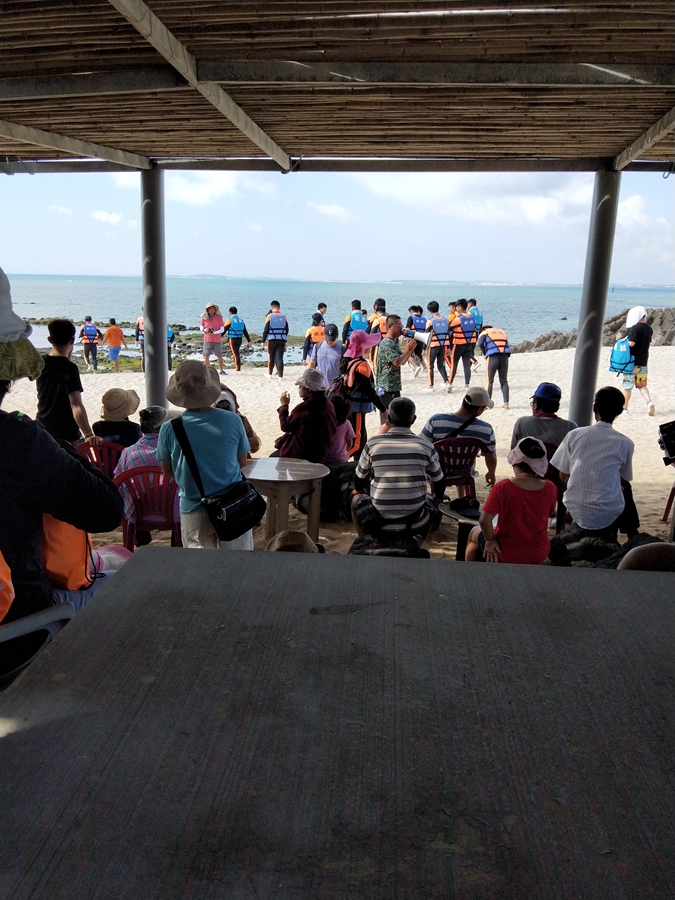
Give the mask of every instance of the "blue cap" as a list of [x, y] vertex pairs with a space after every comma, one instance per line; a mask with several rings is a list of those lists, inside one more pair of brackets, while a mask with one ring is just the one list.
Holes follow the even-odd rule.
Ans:
[[544, 382], [539, 384], [533, 395], [534, 398], [542, 399], [552, 401], [560, 401], [562, 396], [562, 391], [557, 385], [553, 383]]

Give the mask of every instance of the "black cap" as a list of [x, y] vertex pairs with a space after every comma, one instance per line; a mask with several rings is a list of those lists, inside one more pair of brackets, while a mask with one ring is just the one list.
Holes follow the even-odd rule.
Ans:
[[329, 340], [333, 340], [337, 338], [339, 334], [339, 330], [337, 325], [333, 324], [329, 324], [325, 326], [324, 334], [325, 338]]

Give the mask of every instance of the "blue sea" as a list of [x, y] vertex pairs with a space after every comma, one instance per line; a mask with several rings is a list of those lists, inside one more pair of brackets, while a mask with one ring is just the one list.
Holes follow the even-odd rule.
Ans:
[[[303, 336], [320, 301], [328, 305], [326, 321], [341, 325], [354, 299], [360, 299], [364, 309], [370, 312], [375, 298], [386, 298], [388, 311], [406, 318], [409, 305], [418, 304], [425, 309], [428, 302], [436, 300], [444, 312], [450, 300], [475, 297], [486, 323], [505, 328], [512, 344], [555, 330], [568, 331], [577, 326], [582, 285], [504, 284], [411, 281], [393, 282], [326, 282], [219, 277], [218, 276], [167, 277], [168, 322], [198, 329], [200, 315], [209, 303], [217, 303], [224, 313], [234, 304], [245, 319], [249, 331], [260, 335], [271, 300], [278, 300], [289, 321], [291, 335]], [[9, 275], [15, 311], [24, 318], [67, 317], [79, 324], [87, 314], [103, 326], [111, 316], [120, 321], [134, 321], [142, 311], [142, 283], [139, 277], [27, 275]], [[607, 300], [607, 317], [636, 305], [654, 308], [670, 307], [675, 304], [675, 286], [635, 286], [615, 285], [610, 287]], [[35, 329], [33, 340], [37, 346], [47, 346], [45, 327]]]

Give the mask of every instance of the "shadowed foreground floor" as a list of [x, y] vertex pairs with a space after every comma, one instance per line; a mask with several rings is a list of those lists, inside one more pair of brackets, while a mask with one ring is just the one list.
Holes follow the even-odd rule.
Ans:
[[675, 723], [675, 578], [672, 574], [481, 565], [434, 561], [285, 554], [215, 553], [144, 547], [8, 691], [1, 695], [0, 782], [0, 897], [5, 898], [152, 900], [207, 898], [374, 898], [478, 900], [664, 898], [675, 896]]

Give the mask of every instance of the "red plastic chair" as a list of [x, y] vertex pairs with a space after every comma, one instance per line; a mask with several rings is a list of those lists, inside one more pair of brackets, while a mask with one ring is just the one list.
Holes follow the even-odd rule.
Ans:
[[440, 463], [445, 479], [445, 487], [462, 485], [467, 488], [466, 495], [475, 498], [476, 494], [475, 481], [471, 474], [476, 459], [485, 449], [485, 443], [474, 438], [459, 436], [452, 438], [446, 438], [434, 443], [434, 447], [438, 454]]
[[675, 499], [675, 484], [673, 484], [672, 488], [671, 488], [662, 519], [663, 522], [667, 522], [671, 508]]
[[[555, 531], [556, 535], [560, 534], [564, 531], [567, 512], [564, 502], [564, 492], [566, 488], [566, 482], [561, 481], [558, 469], [549, 463], [548, 469], [545, 477], [549, 480], [556, 486], [558, 493], [556, 512], [556, 522]], [[550, 461], [559, 445], [543, 442], [546, 449], [547, 459]]]
[[76, 450], [110, 478], [114, 479], [114, 470], [125, 447], [116, 443], [110, 442], [103, 442], [102, 444], [93, 447], [86, 443], [77, 444]]
[[174, 518], [174, 510], [176, 494], [178, 487], [174, 479], [164, 475], [160, 466], [142, 466], [129, 469], [115, 477], [114, 482], [118, 487], [123, 484], [133, 500], [135, 511], [135, 522], [131, 522], [125, 517], [123, 521], [123, 545], [128, 550], [134, 553], [134, 544], [137, 530], [149, 531], [164, 530], [171, 530], [173, 535], [173, 546], [182, 547], [180, 517]]

